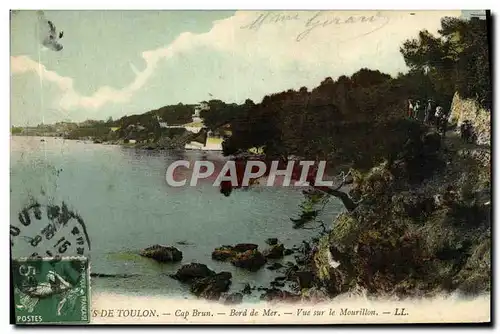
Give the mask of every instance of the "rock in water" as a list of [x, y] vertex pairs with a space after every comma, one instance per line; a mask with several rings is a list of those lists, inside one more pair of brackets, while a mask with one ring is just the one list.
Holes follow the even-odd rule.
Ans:
[[178, 262], [182, 260], [183, 256], [181, 251], [174, 247], [168, 246], [156, 245], [151, 246], [140, 251], [140, 255], [144, 257], [151, 258], [159, 262], [167, 263], [168, 262]]
[[229, 305], [239, 304], [242, 303], [243, 299], [243, 295], [240, 293], [234, 293], [227, 295], [224, 300], [224, 304]]
[[271, 259], [278, 259], [283, 257], [284, 255], [284, 245], [282, 244], [277, 244], [270, 247], [270, 248], [263, 251], [263, 254], [266, 258]]
[[285, 277], [286, 275], [287, 279], [292, 280], [295, 278], [295, 274], [299, 269], [300, 268], [296, 265], [290, 262], [288, 262], [287, 265], [287, 267], [285, 271]]
[[231, 262], [234, 266], [247, 269], [251, 271], [256, 271], [266, 264], [266, 258], [259, 251], [255, 250], [249, 250], [242, 253], [238, 253], [235, 257], [231, 259]]
[[280, 281], [273, 281], [269, 284], [273, 287], [284, 287], [285, 285], [285, 283]]
[[261, 295], [260, 299], [263, 300], [268, 301], [289, 302], [296, 302], [300, 301], [300, 295], [294, 294], [290, 292], [281, 290], [274, 288], [270, 289], [268, 289], [265, 293]]
[[295, 255], [294, 257], [297, 264], [300, 265], [305, 265], [306, 261], [306, 257], [303, 255]]
[[115, 274], [97, 273], [90, 273], [90, 277], [107, 278], [127, 278], [136, 276], [138, 275], [132, 274]]
[[212, 259], [219, 261], [226, 261], [230, 259], [236, 255], [237, 253], [232, 246], [223, 246], [219, 248], [216, 248], [212, 253]]
[[252, 292], [252, 288], [249, 283], [246, 283], [242, 291], [242, 293], [247, 294], [251, 294]]
[[276, 238], [268, 238], [266, 241], [267, 244], [271, 246], [276, 245], [278, 243], [278, 239]]
[[248, 243], [241, 243], [234, 246], [224, 245], [220, 247], [215, 249], [212, 253], [212, 259], [219, 261], [226, 261], [230, 260], [235, 257], [238, 253], [242, 253], [248, 251], [253, 251], [257, 249], [259, 245]]
[[309, 288], [311, 288], [314, 280], [314, 275], [312, 272], [306, 271], [296, 271], [295, 276], [299, 285], [300, 289]]
[[215, 274], [215, 272], [209, 269], [206, 265], [198, 263], [190, 263], [179, 268], [176, 274], [169, 276], [182, 282], [190, 282], [197, 279], [204, 278], [211, 276]]
[[209, 300], [218, 300], [223, 292], [228, 291], [231, 281], [232, 275], [228, 272], [220, 272], [220, 273], [210, 276], [204, 278], [196, 279], [192, 284], [190, 289], [192, 293], [197, 296], [202, 297]]
[[251, 250], [256, 250], [258, 247], [258, 245], [249, 243], [242, 243], [235, 245], [232, 249], [236, 252], [245, 252]]
[[277, 262], [276, 262], [272, 264], [267, 267], [266, 269], [271, 270], [276, 270], [281, 268], [284, 266], [281, 263]]

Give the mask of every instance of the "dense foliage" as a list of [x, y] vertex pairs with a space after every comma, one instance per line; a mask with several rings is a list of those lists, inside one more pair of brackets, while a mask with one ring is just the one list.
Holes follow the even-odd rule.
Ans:
[[[298, 90], [290, 90], [265, 96], [261, 102], [256, 104], [249, 99], [243, 105], [227, 104], [218, 100], [209, 101], [210, 109], [202, 113], [207, 125], [214, 130], [222, 124], [231, 124], [232, 136], [224, 142], [224, 154], [231, 154], [261, 146], [268, 157], [295, 155], [314, 159], [328, 159], [337, 163], [353, 163], [361, 167], [369, 167], [389, 157], [395, 150], [399, 150], [411, 134], [419, 137], [418, 125], [406, 120], [406, 103], [408, 98], [425, 100], [431, 97], [440, 105], [449, 110], [453, 94], [458, 90], [462, 97], [475, 97], [487, 106], [491, 101], [491, 94], [488, 56], [487, 29], [485, 20], [469, 20], [444, 17], [438, 37], [422, 30], [417, 38], [405, 41], [400, 50], [410, 70], [407, 74], [401, 73], [395, 78], [379, 71], [363, 68], [349, 77], [344, 75], [335, 80], [327, 78], [311, 91], [304, 87]], [[383, 135], [390, 132], [390, 136]]]
[[489, 59], [488, 29], [486, 20], [472, 19], [467, 21], [459, 18], [445, 17], [442, 21], [438, 36], [433, 36], [427, 31], [421, 31], [417, 38], [406, 41], [401, 49], [407, 65], [414, 71], [423, 71], [428, 72], [428, 76], [436, 93], [450, 102], [455, 91], [459, 92], [462, 97], [477, 99], [486, 109], [491, 109], [492, 96], [491, 83], [491, 72]]
[[[178, 137], [185, 134], [186, 130], [182, 128], [162, 128], [159, 122], [164, 122], [170, 125], [182, 125], [192, 122], [192, 116], [194, 112], [194, 106], [180, 103], [177, 105], [171, 105], [167, 106], [141, 114], [126, 116], [114, 121], [110, 118], [106, 121], [100, 121], [88, 120], [72, 128], [66, 136], [69, 139], [92, 138], [99, 141], [128, 140], [133, 139], [139, 142], [157, 143], [161, 138], [171, 138]], [[111, 130], [113, 127], [116, 131]]]

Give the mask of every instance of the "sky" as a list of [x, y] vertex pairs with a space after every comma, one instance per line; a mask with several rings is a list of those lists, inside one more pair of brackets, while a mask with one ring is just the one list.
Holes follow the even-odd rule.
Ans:
[[11, 124], [21, 126], [53, 123], [59, 121], [83, 121], [87, 119], [119, 118], [125, 115], [139, 114], [168, 105], [181, 103], [192, 104], [211, 99], [240, 103], [249, 98], [258, 103], [267, 94], [303, 87], [314, 88], [325, 78], [351, 74], [364, 67], [394, 75], [407, 69], [399, 50], [404, 40], [415, 37], [424, 28], [436, 34], [443, 16], [462, 16], [462, 11], [417, 11], [412, 15], [406, 11], [347, 11], [325, 12], [308, 11], [288, 12], [221, 11], [44, 11], [44, 16], [65, 33], [60, 42], [64, 48], [58, 52], [42, 47], [40, 36], [48, 29], [39, 22], [36, 11], [18, 11], [11, 13]]

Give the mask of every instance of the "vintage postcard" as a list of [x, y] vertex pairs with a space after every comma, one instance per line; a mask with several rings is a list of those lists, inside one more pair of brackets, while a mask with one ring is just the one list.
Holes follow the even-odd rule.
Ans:
[[424, 324], [459, 323], [491, 324], [491, 256], [492, 252], [491, 139], [492, 92], [491, 21], [490, 11], [436, 10], [333, 11], [11, 10], [10, 211], [12, 318], [17, 325], [70, 324]]

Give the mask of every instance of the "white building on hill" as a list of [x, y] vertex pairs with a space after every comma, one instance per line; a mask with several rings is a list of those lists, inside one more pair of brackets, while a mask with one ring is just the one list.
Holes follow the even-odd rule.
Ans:
[[164, 122], [161, 117], [157, 115], [156, 118], [158, 122], [160, 127], [163, 128], [168, 128], [168, 126], [167, 122]]
[[203, 102], [201, 103], [195, 107], [194, 112], [194, 113], [192, 116], [193, 122], [198, 123], [203, 122], [202, 118], [200, 116], [200, 112], [206, 110], [210, 109], [210, 108], [208, 104], [209, 103]]

